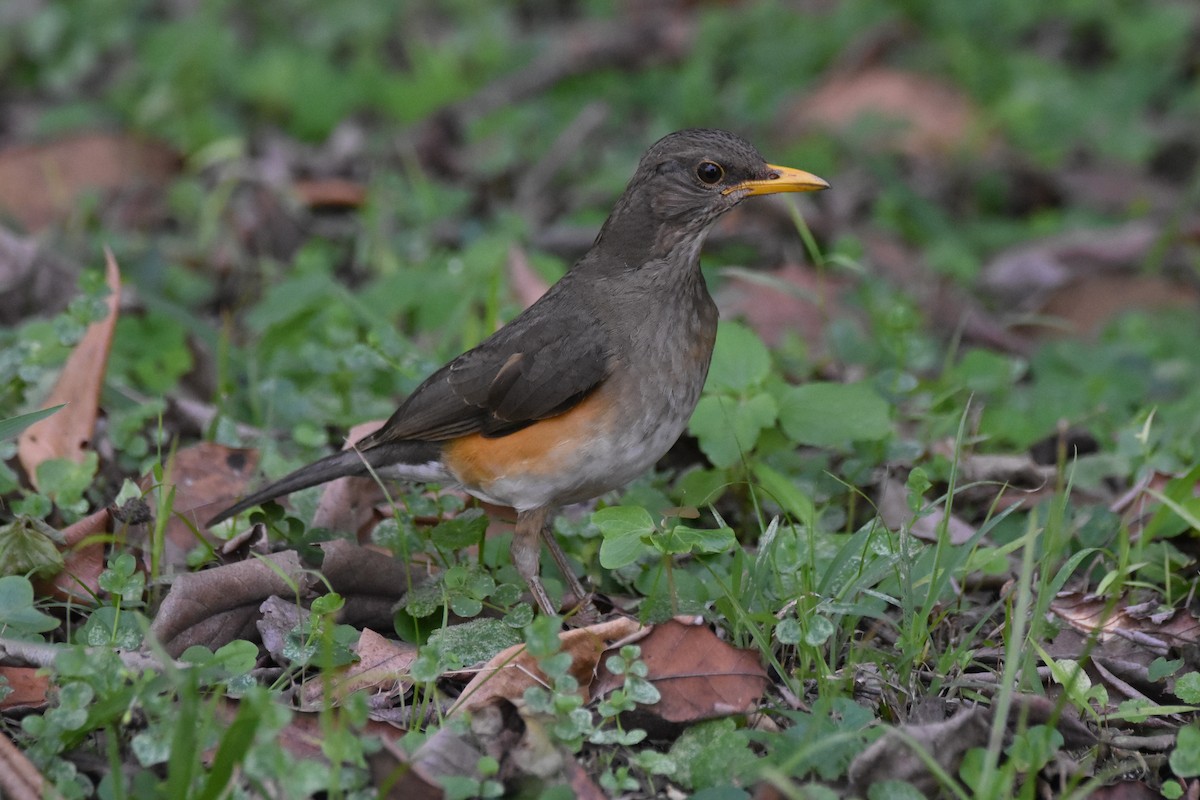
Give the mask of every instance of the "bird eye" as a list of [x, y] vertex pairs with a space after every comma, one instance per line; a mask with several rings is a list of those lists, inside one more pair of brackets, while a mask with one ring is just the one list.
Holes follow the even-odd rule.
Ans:
[[721, 166], [711, 161], [703, 161], [698, 166], [696, 170], [697, 177], [704, 183], [709, 185], [713, 185], [719, 182], [724, 176], [724, 171]]

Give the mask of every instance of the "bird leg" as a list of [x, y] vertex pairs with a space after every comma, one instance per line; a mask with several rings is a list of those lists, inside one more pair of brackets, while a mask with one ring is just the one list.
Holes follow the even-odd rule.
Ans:
[[552, 509], [548, 507], [540, 507], [531, 510], [518, 512], [517, 520], [511, 547], [511, 556], [519, 574], [524, 578], [537, 605], [545, 614], [557, 614], [557, 609], [551, 602], [540, 577], [540, 539], [544, 539], [556, 564], [563, 576], [569, 590], [585, 612], [589, 607], [588, 594], [574, 573], [568, 560], [557, 541], [549, 525]]

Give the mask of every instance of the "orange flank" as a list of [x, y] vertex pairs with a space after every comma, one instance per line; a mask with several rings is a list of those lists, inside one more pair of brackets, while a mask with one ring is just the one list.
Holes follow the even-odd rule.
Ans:
[[581, 458], [580, 443], [591, 441], [611, 426], [613, 408], [610, 399], [604, 391], [594, 391], [581, 402], [562, 414], [542, 420], [506, 436], [491, 438], [473, 434], [447, 442], [443, 451], [443, 462], [466, 488], [477, 488], [487, 492], [496, 481], [509, 477], [534, 478], [560, 474]]

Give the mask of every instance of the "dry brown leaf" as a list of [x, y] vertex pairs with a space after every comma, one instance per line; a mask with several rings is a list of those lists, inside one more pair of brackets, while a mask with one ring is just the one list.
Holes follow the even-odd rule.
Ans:
[[836, 73], [827, 78], [813, 93], [792, 103], [785, 113], [784, 128], [794, 135], [813, 128], [845, 132], [868, 118], [881, 122], [880, 129], [870, 131], [877, 146], [917, 156], [934, 156], [970, 145], [978, 127], [978, 113], [966, 95], [946, 82], [928, 76], [886, 67], [870, 67], [851, 73]]
[[907, 527], [910, 533], [920, 539], [928, 541], [938, 541], [940, 536], [939, 528], [945, 519], [948, 540], [951, 544], [960, 545], [970, 540], [978, 529], [954, 514], [947, 515], [944, 504], [940, 504], [932, 512], [915, 519], [907, 501], [907, 486], [897, 480], [888, 478], [881, 481], [877, 488], [876, 507], [884, 524], [889, 530], [898, 531]]
[[421, 576], [412, 574], [416, 568], [374, 548], [336, 539], [318, 545], [324, 553], [321, 571], [333, 591], [343, 596], [345, 604], [339, 616], [339, 622], [358, 627], [376, 627], [390, 630], [392, 625], [392, 611], [408, 590]]
[[1131, 607], [1123, 601], [1092, 594], [1065, 592], [1059, 594], [1051, 603], [1049, 610], [1076, 630], [1086, 634], [1097, 633], [1100, 641], [1104, 642], [1119, 637], [1161, 654], [1166, 652], [1169, 647], [1193, 646], [1200, 642], [1200, 621], [1186, 609], [1162, 609], [1156, 602]]
[[[545, 678], [537, 668], [536, 659], [527, 652], [523, 643], [505, 649], [492, 658], [488, 664], [478, 670], [463, 690], [450, 714], [465, 711], [474, 712], [500, 698], [519, 700], [529, 686], [546, 684]], [[578, 681], [582, 691], [587, 693], [602, 655], [612, 642], [623, 639], [643, 627], [635, 621], [624, 617], [560, 633], [563, 652], [571, 653], [571, 674]]]
[[56, 800], [62, 796], [52, 787], [47, 785], [42, 775], [37, 769], [5, 733], [0, 732], [0, 796], [9, 800]]
[[1096, 788], [1089, 793], [1088, 800], [1162, 800], [1163, 796], [1159, 791], [1153, 789], [1142, 781], [1124, 780], [1113, 784]]
[[63, 570], [50, 579], [35, 581], [35, 588], [40, 596], [51, 596], [57, 599], [76, 603], [91, 604], [100, 593], [99, 580], [100, 573], [105, 569], [105, 535], [109, 533], [111, 524], [111, 512], [105, 507], [77, 521], [62, 531], [65, 549]]
[[743, 318], [769, 346], [777, 346], [788, 333], [798, 334], [816, 353], [823, 350], [823, 334], [827, 321], [847, 315], [838, 300], [838, 295], [847, 286], [847, 282], [795, 264], [787, 264], [773, 271], [759, 272], [738, 271], [729, 273], [718, 298], [724, 316]]
[[63, 458], [80, 463], [90, 448], [98, 412], [98, 406], [114, 330], [117, 321], [120, 292], [120, 276], [118, 266], [111, 252], [106, 250], [106, 279], [110, 292], [106, 302], [108, 312], [105, 318], [90, 325], [68, 359], [54, 387], [44, 402], [43, 407], [66, 404], [64, 408], [27, 428], [18, 438], [18, 458], [31, 483], [37, 488], [37, 466], [48, 459]]
[[[275, 741], [295, 760], [307, 760], [326, 761], [321, 743], [327, 738], [320, 715], [311, 713], [294, 713], [290, 722], [276, 736]], [[369, 719], [362, 729], [363, 736], [378, 737], [387, 746], [397, 734], [396, 729], [389, 725]], [[238, 701], [227, 696], [220, 699], [215, 711], [225, 724], [231, 724], [236, 716], [239, 706]]]
[[498, 697], [471, 712], [468, 731], [459, 726], [445, 725], [435, 733], [408, 759], [398, 752], [372, 762], [372, 769], [377, 782], [386, 778], [398, 779], [388, 798], [441, 797], [433, 792], [443, 777], [464, 776], [480, 781], [479, 764], [481, 756], [491, 756], [500, 764], [496, 779], [507, 785], [521, 784], [531, 777], [540, 783], [567, 784], [575, 788], [577, 797], [604, 797], [577, 767], [573, 768], [573, 757], [554, 741], [538, 718], [519, 711], [513, 703]]
[[[376, 479], [370, 476], [363, 477], [347, 476], [330, 481], [324, 487], [313, 518], [313, 526], [332, 530], [356, 533], [362, 542], [367, 536], [379, 519], [374, 507], [385, 499], [383, 492]], [[358, 424], [349, 431], [344, 449], [349, 449], [357, 441], [382, 427], [384, 420], [373, 420]]]
[[365, 204], [367, 196], [366, 188], [362, 184], [349, 180], [337, 178], [323, 178], [325, 179], [298, 180], [293, 185], [293, 189], [304, 205], [310, 208], [347, 209], [357, 209]]
[[1078, 279], [1048, 295], [1037, 310], [1040, 314], [1051, 318], [1055, 324], [1038, 328], [1038, 333], [1054, 335], [1096, 336], [1106, 326], [1120, 315], [1132, 311], [1152, 312], [1200, 307], [1200, 294], [1193, 285], [1161, 276], [1136, 274], [1122, 275], [1095, 274]]
[[295, 551], [284, 551], [256, 559], [224, 565], [200, 572], [180, 574], [176, 577], [151, 626], [151, 631], [173, 658], [192, 645], [202, 645], [214, 650], [235, 639], [255, 639], [257, 632], [255, 624], [260, 614], [259, 607], [270, 596], [294, 597], [298, 590], [302, 597], [309, 594], [316, 579], [303, 565]]
[[39, 668], [32, 667], [0, 666], [0, 677], [4, 677], [11, 692], [0, 700], [0, 710], [29, 709], [43, 709], [47, 704], [47, 692], [49, 688], [49, 677]]
[[162, 184], [177, 171], [179, 160], [177, 154], [160, 144], [122, 134], [104, 133], [84, 133], [44, 144], [10, 147], [0, 152], [0, 211], [17, 219], [28, 231], [37, 232], [69, 213], [82, 194], [93, 191], [107, 192]]
[[[662, 697], [656, 705], [639, 707], [636, 713], [639, 727], [663, 728], [662, 723], [679, 724], [750, 712], [755, 708], [769, 682], [766, 671], [761, 665], [757, 651], [738, 649], [719, 639], [705, 624], [686, 624], [677, 618], [657, 625], [640, 641], [641, 659], [648, 668], [647, 678], [659, 691]], [[624, 684], [624, 678], [607, 672], [601, 657], [594, 689], [595, 696], [601, 697]]]
[[445, 796], [440, 784], [432, 777], [426, 778], [420, 770], [414, 769], [409, 755], [405, 749], [388, 737], [383, 737], [380, 750], [366, 756], [371, 775], [371, 785], [377, 787], [389, 787], [379, 795], [384, 800], [441, 800]]
[[[349, 695], [359, 690], [370, 693], [372, 708], [405, 695], [412, 684], [409, 673], [411, 665], [417, 656], [417, 646], [388, 639], [369, 629], [363, 629], [355, 649], [359, 661], [335, 671], [329, 676], [308, 681], [300, 691], [300, 708], [306, 711], [316, 711], [328, 703], [339, 704]], [[331, 695], [327, 700], [326, 686]]]
[[288, 637], [291, 632], [311, 617], [311, 611], [297, 604], [296, 600], [286, 600], [277, 596], [272, 596], [265, 599], [259, 607], [260, 616], [255, 622], [263, 647], [276, 663], [281, 666], [287, 666], [292, 662], [286, 653], [289, 644]]
[[[215, 547], [219, 542], [202, 524], [216, 509], [224, 506], [238, 496], [258, 465], [258, 450], [231, 448], [211, 442], [201, 442], [194, 445], [180, 449], [168, 463], [162, 484], [175, 487], [171, 505], [171, 517], [167, 522], [161, 567], [167, 569], [186, 566], [186, 554], [198, 544], [197, 535]], [[139, 483], [152, 504], [157, 503], [160, 495], [152, 489], [155, 477], [146, 474]], [[151, 532], [145, 527], [132, 531], [131, 541], [144, 541]]]

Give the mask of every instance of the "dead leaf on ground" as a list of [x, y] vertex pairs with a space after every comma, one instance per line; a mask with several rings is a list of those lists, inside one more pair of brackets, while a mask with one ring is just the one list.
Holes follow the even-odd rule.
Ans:
[[1032, 350], [1031, 341], [1011, 331], [979, 302], [974, 296], [934, 271], [921, 253], [901, 240], [896, 234], [871, 227], [864, 227], [859, 234], [868, 261], [879, 275], [914, 299], [933, 327], [941, 331], [943, 335], [1014, 354], [1029, 355]]
[[[322, 748], [322, 743], [327, 737], [323, 722], [318, 714], [300, 712], [292, 713], [291, 721], [276, 735], [275, 740], [295, 761], [304, 760], [327, 761]], [[377, 737], [387, 746], [397, 734], [396, 729], [390, 725], [369, 719], [362, 728], [362, 735], [370, 737]], [[226, 696], [221, 698], [216, 708], [216, 715], [227, 725], [231, 724], [235, 718], [239, 707], [239, 701]]]
[[[178, 450], [168, 462], [162, 484], [175, 489], [171, 504], [171, 518], [167, 521], [160, 567], [169, 570], [186, 566], [186, 554], [198, 544], [197, 534], [212, 546], [219, 546], [219, 540], [207, 531], [203, 523], [217, 509], [233, 501], [240, 493], [258, 465], [258, 450], [231, 448], [211, 442], [201, 442]], [[161, 493], [153, 490], [155, 480], [153, 475], [145, 475], [139, 483], [152, 505], [158, 502]], [[148, 525], [131, 528], [131, 541], [144, 542], [151, 533]]]
[[407, 693], [412, 684], [410, 669], [417, 656], [417, 646], [388, 639], [369, 629], [362, 629], [355, 651], [359, 660], [336, 670], [329, 675], [308, 681], [300, 690], [300, 709], [307, 711], [316, 711], [328, 704], [338, 705], [352, 693], [362, 691], [368, 694], [368, 703], [372, 709], [392, 705]]
[[340, 178], [325, 178], [321, 179], [298, 180], [293, 183], [293, 189], [303, 204], [311, 209], [356, 209], [364, 205], [367, 198], [366, 188], [358, 182]]
[[810, 94], [791, 103], [784, 113], [783, 128], [790, 137], [796, 137], [814, 128], [844, 132], [871, 120], [878, 122], [877, 128], [868, 129], [875, 146], [916, 156], [934, 156], [973, 145], [972, 149], [981, 149], [973, 140], [979, 137], [979, 114], [967, 96], [952, 85], [933, 77], [887, 67], [869, 67], [849, 73], [839, 72], [828, 77]]
[[1186, 264], [1186, 236], [1174, 233], [1155, 222], [1140, 220], [1107, 229], [1075, 230], [1016, 246], [993, 257], [982, 271], [980, 285], [1007, 306], [1053, 318], [1049, 323], [1030, 328], [1029, 332], [1041, 335], [1070, 334], [1093, 335], [1119, 314], [1132, 310], [1153, 311], [1200, 307], [1200, 293], [1192, 283], [1162, 274], [1145, 274], [1143, 266], [1157, 251], [1165, 264]]
[[112, 525], [110, 509], [103, 508], [77, 521], [61, 531], [64, 541], [64, 569], [51, 579], [40, 579], [34, 583], [38, 596], [51, 596], [60, 600], [91, 605], [100, 593], [99, 577], [105, 566], [106, 539]]
[[[324, 556], [320, 570], [333, 591], [344, 597], [345, 603], [339, 615], [339, 622], [357, 627], [373, 627], [390, 630], [393, 623], [393, 609], [412, 586], [425, 575], [422, 566], [404, 562], [381, 550], [340, 539], [319, 544]], [[414, 575], [414, 570], [422, 570], [421, 574]]]
[[368, 767], [371, 773], [371, 786], [381, 787], [380, 800], [442, 800], [446, 794], [434, 776], [428, 776], [413, 767], [409, 753], [389, 737], [383, 737], [379, 750], [367, 755]]
[[[755, 709], [770, 681], [756, 650], [741, 650], [721, 640], [705, 624], [686, 624], [677, 618], [656, 625], [640, 640], [641, 658], [648, 668], [647, 678], [659, 691], [662, 699], [653, 706], [638, 706], [632, 726], [652, 730], [682, 724], [749, 712]], [[593, 692], [595, 697], [602, 697], [623, 685], [624, 677], [610, 674], [601, 658]]]
[[1096, 788], [1089, 793], [1088, 800], [1161, 800], [1163, 796], [1159, 791], [1153, 789], [1142, 781], [1124, 780], [1113, 784]]
[[287, 652], [290, 644], [288, 640], [290, 634], [311, 617], [311, 611], [297, 603], [295, 599], [287, 600], [274, 595], [265, 599], [259, 607], [260, 615], [255, 623], [263, 647], [275, 662], [281, 666], [288, 666], [292, 661]]
[[[473, 712], [492, 703], [497, 697], [516, 701], [523, 697], [525, 689], [534, 685], [544, 685], [546, 680], [537, 667], [536, 660], [526, 649], [523, 643], [505, 649], [492, 658], [486, 666], [471, 671], [474, 675], [463, 690], [451, 713], [466, 711]], [[586, 697], [603, 654], [612, 643], [624, 639], [643, 627], [634, 620], [621, 617], [609, 621], [561, 632], [559, 636], [563, 652], [571, 654], [571, 675], [575, 677]]]
[[1200, 621], [1186, 609], [1163, 608], [1156, 603], [1145, 603], [1131, 606], [1122, 601], [1098, 595], [1075, 592], [1065, 592], [1058, 595], [1050, 604], [1050, 611], [1081, 633], [1098, 633], [1101, 643], [1117, 637], [1130, 641], [1163, 655], [1170, 647], [1193, 646], [1200, 642]]
[[70, 212], [84, 193], [96, 191], [110, 193], [120, 190], [135, 191], [164, 185], [177, 171], [180, 161], [177, 154], [162, 144], [120, 133], [83, 133], [43, 144], [10, 147], [0, 152], [0, 211], [18, 220], [29, 232], [38, 232]]
[[0, 676], [6, 680], [10, 693], [0, 700], [0, 711], [43, 709], [47, 704], [47, 692], [50, 686], [49, 677], [42, 672], [41, 668], [9, 666], [0, 666]]
[[787, 264], [773, 271], [725, 270], [726, 277], [717, 299], [723, 315], [745, 319], [767, 344], [774, 347], [789, 333], [799, 335], [815, 353], [823, 351], [823, 334], [829, 320], [845, 316], [848, 312], [840, 306], [839, 293], [849, 285], [847, 281], [795, 264]]
[[898, 531], [908, 526], [910, 534], [927, 541], [938, 541], [943, 520], [945, 521], [948, 539], [951, 544], [960, 545], [970, 540], [977, 531], [975, 527], [954, 514], [947, 515], [944, 504], [940, 504], [932, 511], [914, 519], [914, 514], [907, 504], [907, 485], [897, 480], [888, 478], [881, 481], [877, 488], [876, 507], [884, 524], [889, 530]]
[[1158, 275], [1101, 275], [1097, 274], [1076, 280], [1049, 295], [1038, 310], [1039, 314], [1051, 318], [1053, 325], [1038, 327], [1038, 333], [1054, 335], [1094, 336], [1119, 316], [1130, 311], [1155, 312], [1175, 309], [1200, 308], [1200, 293], [1190, 284]]
[[235, 639], [257, 640], [256, 622], [260, 615], [259, 606], [270, 596], [293, 597], [298, 589], [302, 596], [308, 596], [317, 579], [304, 567], [295, 551], [284, 551], [263, 557], [176, 576], [151, 625], [151, 631], [173, 658], [192, 645], [202, 645], [214, 650]]
[[[332, 480], [324, 486], [313, 519], [313, 526], [339, 531], [355, 533], [363, 542], [380, 518], [376, 513], [375, 506], [385, 500], [385, 495], [374, 476], [348, 476]], [[344, 450], [352, 449], [353, 444], [382, 427], [384, 420], [373, 420], [358, 424], [349, 430]]]
[[106, 250], [106, 279], [110, 292], [106, 302], [108, 312], [105, 318], [91, 324], [67, 360], [58, 379], [42, 407], [66, 404], [63, 409], [27, 428], [18, 438], [18, 459], [33, 486], [37, 488], [37, 467], [46, 460], [63, 457], [79, 464], [91, 446], [108, 357], [117, 320], [120, 294], [120, 273], [112, 253]]
[[384, 751], [371, 758], [371, 766], [376, 785], [396, 780], [386, 797], [407, 800], [413, 797], [440, 797], [441, 778], [466, 777], [478, 781], [483, 778], [479, 771], [480, 759], [485, 755], [493, 758], [500, 764], [495, 779], [510, 787], [532, 781], [548, 784], [566, 784], [574, 788], [576, 797], [601, 798], [605, 796], [574, 763], [572, 755], [554, 742], [540, 720], [519, 710], [514, 704], [502, 698], [493, 697], [491, 701], [474, 709], [466, 731], [461, 726], [447, 725], [440, 728], [409, 757], [385, 744]]

